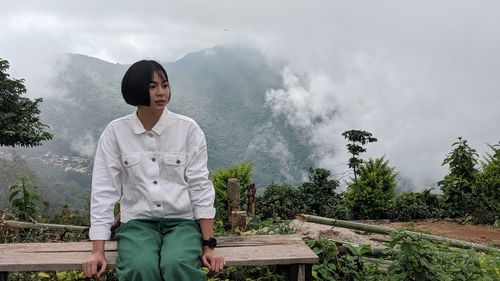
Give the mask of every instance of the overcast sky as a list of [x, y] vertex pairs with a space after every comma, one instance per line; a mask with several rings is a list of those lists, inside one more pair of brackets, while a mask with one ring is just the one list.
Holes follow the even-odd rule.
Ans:
[[[310, 130], [310, 141], [316, 148], [317, 163], [338, 173], [346, 169], [338, 167], [346, 163], [345, 141], [340, 135], [343, 131], [353, 128], [370, 131], [380, 142], [368, 146], [369, 156], [385, 155], [403, 176], [413, 180], [419, 190], [441, 178], [447, 170], [439, 166], [456, 137], [463, 136], [481, 153], [487, 150], [486, 143], [497, 143], [500, 139], [500, 1], [397, 1], [269, 1], [65, 1], [2, 1], [0, 12], [0, 57], [10, 61], [12, 77], [26, 78], [30, 95], [48, 95], [52, 92], [44, 84], [56, 67], [54, 58], [64, 52], [79, 53], [118, 63], [130, 63], [143, 58], [151, 58], [169, 62], [182, 58], [187, 53], [227, 43], [242, 43], [257, 46], [271, 59], [284, 60], [288, 66], [283, 70], [283, 88], [267, 90], [267, 101], [276, 114], [285, 114], [293, 125]], [[324, 121], [317, 124], [318, 116]]]

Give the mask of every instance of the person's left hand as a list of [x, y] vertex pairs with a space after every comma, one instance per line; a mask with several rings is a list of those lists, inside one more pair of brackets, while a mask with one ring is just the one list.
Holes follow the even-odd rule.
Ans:
[[225, 265], [224, 257], [217, 254], [214, 249], [206, 248], [204, 248], [203, 253], [201, 257], [202, 264], [209, 269], [209, 271], [208, 275], [211, 276], [216, 273], [217, 273], [222, 270]]

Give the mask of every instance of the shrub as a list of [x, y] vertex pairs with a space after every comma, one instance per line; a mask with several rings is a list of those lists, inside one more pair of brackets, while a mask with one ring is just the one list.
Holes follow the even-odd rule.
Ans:
[[433, 218], [440, 217], [442, 212], [438, 206], [438, 199], [437, 195], [430, 193], [430, 190], [425, 190], [419, 193], [409, 192], [405, 192], [396, 197], [389, 211], [389, 218], [394, 220], [401, 221], [407, 221], [415, 219], [420, 219]]
[[493, 150], [493, 154], [487, 153], [482, 162], [481, 160], [481, 169], [476, 178], [476, 183], [473, 190], [476, 196], [477, 208], [472, 214], [472, 219], [474, 223], [484, 223], [493, 224], [495, 220], [500, 219], [500, 145], [488, 145]]
[[359, 167], [359, 177], [348, 184], [348, 189], [344, 196], [344, 200], [349, 207], [353, 218], [358, 219], [378, 219], [387, 217], [387, 211], [395, 195], [396, 179], [397, 174], [394, 168], [389, 166], [388, 161], [383, 158], [370, 159]]
[[477, 162], [477, 152], [469, 146], [466, 141], [459, 137], [457, 142], [452, 144], [453, 149], [445, 158], [442, 165], [449, 164], [450, 173], [444, 177], [444, 179], [438, 182], [438, 184], [443, 193], [442, 199], [443, 207], [446, 210], [449, 217], [464, 217], [471, 214], [476, 207], [476, 199], [473, 193], [473, 187], [475, 183], [477, 172], [476, 166]]
[[295, 215], [303, 209], [299, 195], [299, 191], [295, 188], [288, 184], [277, 184], [273, 183], [266, 188], [262, 196], [257, 198], [257, 214], [264, 218], [271, 218], [278, 217], [282, 219], [293, 219]]
[[214, 185], [216, 195], [215, 198], [215, 204], [217, 219], [222, 222], [224, 228], [229, 227], [228, 210], [228, 200], [227, 196], [228, 184], [228, 179], [233, 178], [239, 179], [241, 188], [241, 193], [240, 197], [241, 201], [241, 207], [243, 207], [246, 201], [246, 189], [252, 181], [252, 164], [248, 163], [239, 163], [228, 168], [221, 168], [212, 172], [210, 178]]
[[389, 218], [394, 220], [401, 221], [408, 221], [414, 219], [421, 219], [430, 217], [429, 209], [428, 209], [427, 205], [419, 200], [418, 199], [416, 194], [412, 192], [403, 192], [400, 196], [396, 197], [389, 211]]
[[53, 217], [53, 219], [49, 222], [57, 224], [74, 225], [89, 225], [89, 220], [88, 216], [82, 216], [78, 210], [72, 210], [66, 203], [60, 210], [56, 211]]

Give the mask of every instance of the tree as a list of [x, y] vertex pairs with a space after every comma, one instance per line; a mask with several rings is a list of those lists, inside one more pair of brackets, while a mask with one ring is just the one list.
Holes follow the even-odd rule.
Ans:
[[443, 193], [443, 206], [449, 217], [463, 217], [472, 213], [475, 208], [476, 203], [474, 198], [473, 189], [478, 171], [476, 168], [477, 160], [478, 156], [475, 150], [468, 145], [466, 140], [465, 140], [458, 136], [458, 141], [452, 144], [453, 149], [445, 158], [442, 165], [448, 164], [449, 166], [450, 173], [444, 177], [445, 178], [437, 183]]
[[259, 196], [257, 202], [257, 213], [264, 219], [278, 217], [285, 220], [293, 219], [296, 214], [302, 211], [301, 207], [302, 205], [298, 189], [293, 187], [290, 185], [285, 183], [281, 184], [271, 183], [265, 190], [262, 196]]
[[17, 214], [22, 221], [28, 221], [31, 219], [36, 219], [39, 215], [38, 205], [39, 195], [35, 192], [35, 188], [36, 188], [30, 178], [26, 176], [21, 176], [17, 178], [20, 182], [10, 188], [10, 192], [9, 199], [11, 203], [13, 211]]
[[395, 168], [389, 166], [388, 161], [382, 158], [370, 159], [359, 166], [359, 177], [357, 181], [353, 181], [348, 184], [348, 188], [345, 194], [344, 199], [346, 203], [351, 209], [351, 213], [354, 219], [378, 219], [387, 217], [387, 211], [391, 203], [395, 196], [396, 180], [397, 173], [395, 172]]
[[20, 96], [26, 93], [26, 89], [24, 85], [24, 79], [10, 79], [6, 72], [9, 67], [8, 61], [0, 58], [0, 128], [2, 128], [0, 132], [0, 146], [14, 146], [18, 145], [28, 147], [41, 145], [41, 141], [49, 140], [54, 136], [43, 129], [48, 128], [48, 126], [41, 123], [39, 118], [40, 111], [38, 106], [42, 99], [40, 98], [32, 100]]
[[310, 167], [309, 172], [309, 181], [302, 183], [298, 188], [306, 212], [322, 216], [341, 218], [345, 218], [346, 214], [345, 210], [342, 205], [341, 195], [335, 191], [339, 185], [338, 181], [329, 179], [331, 172], [325, 169], [319, 168], [314, 169]]
[[348, 166], [353, 169], [354, 175], [354, 180], [357, 181], [359, 167], [363, 162], [362, 158], [358, 158], [360, 153], [366, 152], [366, 148], [362, 147], [367, 143], [375, 142], [378, 140], [372, 136], [372, 134], [368, 132], [359, 130], [353, 130], [355, 129], [343, 132], [342, 134], [347, 140], [352, 143], [347, 144], [347, 148], [349, 152], [352, 156], [349, 160]]

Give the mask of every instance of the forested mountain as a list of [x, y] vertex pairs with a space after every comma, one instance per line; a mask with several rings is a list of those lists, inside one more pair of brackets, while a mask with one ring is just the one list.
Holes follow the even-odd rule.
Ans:
[[[275, 117], [265, 102], [266, 89], [281, 88], [281, 65], [270, 65], [258, 50], [240, 46], [220, 46], [189, 54], [173, 63], [162, 62], [169, 74], [172, 90], [172, 98], [168, 107], [172, 111], [190, 116], [196, 120], [205, 132], [208, 144], [209, 166], [211, 170], [245, 161], [254, 163], [254, 180], [258, 187], [264, 187], [274, 181], [296, 183], [300, 181], [304, 172], [312, 165], [311, 150], [302, 134], [291, 126], [281, 117]], [[75, 54], [67, 54], [55, 79], [50, 83], [54, 93], [45, 99], [41, 105], [43, 123], [50, 124], [50, 129], [56, 136], [39, 148], [19, 149], [18, 153], [25, 155], [30, 166], [38, 176], [38, 184], [45, 198], [58, 204], [67, 202], [80, 209], [86, 204], [82, 198], [89, 195], [92, 159], [98, 137], [109, 121], [132, 112], [134, 108], [124, 103], [120, 90], [121, 78], [129, 65], [113, 64], [91, 57]]]

